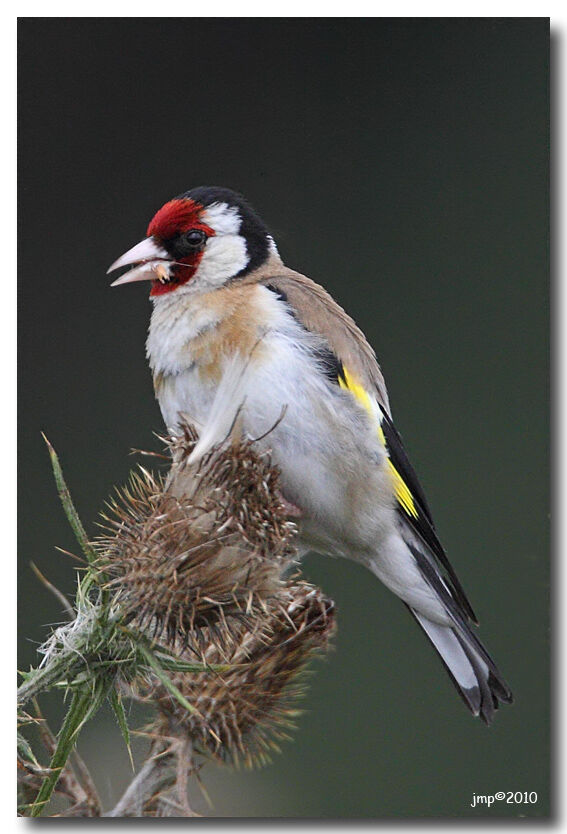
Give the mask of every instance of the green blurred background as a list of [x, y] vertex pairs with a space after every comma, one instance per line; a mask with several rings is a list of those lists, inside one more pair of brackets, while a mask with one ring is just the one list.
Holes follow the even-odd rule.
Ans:
[[[63, 591], [74, 591], [73, 563], [53, 549], [75, 547], [59, 506], [40, 430], [58, 449], [81, 516], [92, 525], [113, 484], [124, 482], [133, 463], [130, 448], [160, 448], [152, 432], [162, 428], [143, 352], [150, 306], [145, 285], [110, 290], [105, 270], [114, 259], [143, 236], [150, 217], [165, 200], [197, 184], [225, 185], [242, 191], [270, 225], [285, 262], [324, 284], [357, 321], [377, 350], [388, 381], [394, 416], [431, 503], [440, 535], [481, 619], [480, 632], [516, 692], [515, 706], [502, 709], [490, 730], [468, 715], [434, 654], [400, 603], [359, 566], [311, 555], [304, 573], [335, 599], [340, 613], [335, 652], [318, 664], [294, 742], [266, 769], [248, 774], [208, 766], [203, 775], [218, 815], [302, 817], [541, 816], [549, 815], [548, 285], [548, 19], [372, 19], [133, 19], [26, 19], [20, 21], [19, 296], [19, 623], [21, 667], [35, 662], [46, 624], [62, 620], [61, 605], [33, 578], [31, 560]], [[129, 779], [127, 758], [112, 718], [106, 714], [86, 731], [81, 747], [109, 804]], [[507, 791], [538, 791], [538, 804], [469, 808], [473, 795]], [[57, 698], [49, 697], [47, 714], [58, 720]], [[199, 793], [196, 808], [211, 814]]]

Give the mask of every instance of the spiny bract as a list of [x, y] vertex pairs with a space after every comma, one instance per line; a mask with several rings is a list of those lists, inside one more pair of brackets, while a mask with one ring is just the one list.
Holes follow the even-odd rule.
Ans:
[[196, 433], [187, 425], [183, 437], [170, 441], [173, 463], [167, 478], [153, 476], [144, 469], [132, 474], [130, 482], [109, 505], [111, 512], [104, 517], [108, 534], [97, 542], [100, 555], [100, 568], [110, 578], [106, 586], [113, 590], [127, 620], [133, 620], [157, 638], [173, 641], [178, 637], [202, 653], [200, 632], [204, 628], [215, 628], [219, 639], [231, 642], [231, 630], [226, 628], [226, 617], [247, 618], [256, 610], [265, 609], [266, 603], [283, 585], [282, 572], [292, 564], [295, 554], [293, 545], [294, 525], [288, 521], [278, 491], [278, 473], [267, 456], [256, 453], [251, 442], [229, 443], [208, 453], [197, 465], [188, 465], [188, 457], [196, 441]]
[[111, 504], [112, 514], [106, 516], [107, 535], [98, 541], [100, 568], [128, 625], [143, 632], [181, 660], [194, 661], [196, 656], [210, 668], [205, 672], [168, 672], [168, 677], [182, 697], [196, 709], [189, 713], [178, 698], [155, 677], [145, 675], [132, 682], [131, 695], [157, 706], [158, 716], [151, 729], [152, 737], [189, 739], [193, 750], [230, 763], [260, 764], [293, 726], [292, 698], [302, 693], [301, 673], [312, 654], [325, 648], [335, 627], [334, 604], [317, 588], [286, 574], [294, 563], [294, 524], [289, 521], [279, 493], [279, 474], [266, 453], [259, 455], [252, 441], [228, 440], [214, 447], [196, 463], [191, 458], [198, 434], [186, 424], [181, 437], [168, 441], [173, 461], [167, 477], [155, 477], [142, 468]]

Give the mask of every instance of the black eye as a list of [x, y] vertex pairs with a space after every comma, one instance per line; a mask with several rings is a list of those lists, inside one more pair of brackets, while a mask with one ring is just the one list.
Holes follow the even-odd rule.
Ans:
[[184, 241], [192, 248], [197, 248], [205, 242], [206, 238], [205, 233], [201, 230], [196, 229], [192, 229], [187, 232], [184, 236]]

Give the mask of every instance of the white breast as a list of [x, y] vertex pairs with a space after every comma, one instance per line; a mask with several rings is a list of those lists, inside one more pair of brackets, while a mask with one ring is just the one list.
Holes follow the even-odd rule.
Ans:
[[[257, 335], [261, 349], [252, 353], [253, 372], [248, 374], [242, 415], [245, 431], [254, 439], [266, 435], [260, 445], [272, 450], [274, 462], [281, 468], [283, 492], [288, 500], [301, 506], [307, 520], [305, 527], [313, 542], [322, 541], [342, 554], [346, 531], [355, 525], [366, 531], [373, 546], [385, 523], [381, 516], [391, 514], [390, 490], [386, 487], [382, 448], [364, 411], [356, 404], [350, 394], [329, 383], [318, 365], [316, 350], [322, 342], [303, 328], [271, 291], [259, 285], [256, 289], [263, 314], [258, 318]], [[185, 304], [171, 316], [172, 309], [155, 308], [147, 345], [152, 370], [161, 375], [158, 398], [166, 425], [174, 431], [182, 412], [200, 426], [205, 424], [216, 390], [216, 382], [203, 376], [191, 348], [194, 338], [218, 324], [219, 314], [207, 309], [202, 300], [191, 309]], [[380, 510], [380, 495], [384, 496], [383, 514]], [[362, 524], [355, 524], [358, 515]]]
[[153, 372], [168, 375], [176, 375], [191, 367], [193, 360], [191, 346], [194, 339], [206, 331], [215, 327], [220, 322], [220, 314], [214, 307], [206, 303], [206, 296], [177, 295], [173, 294], [155, 298], [146, 345], [146, 354]]

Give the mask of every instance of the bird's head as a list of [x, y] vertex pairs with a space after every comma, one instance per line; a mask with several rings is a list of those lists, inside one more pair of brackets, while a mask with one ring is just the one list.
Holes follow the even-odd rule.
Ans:
[[171, 200], [161, 207], [149, 224], [146, 237], [114, 262], [108, 272], [127, 266], [129, 270], [113, 282], [112, 286], [138, 281], [152, 280], [151, 297], [157, 297], [171, 293], [192, 290], [206, 291], [222, 286], [234, 278], [242, 276], [261, 265], [272, 254], [278, 254], [275, 245], [264, 224], [242, 197], [227, 188], [213, 187], [197, 187]]

